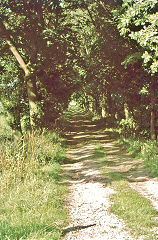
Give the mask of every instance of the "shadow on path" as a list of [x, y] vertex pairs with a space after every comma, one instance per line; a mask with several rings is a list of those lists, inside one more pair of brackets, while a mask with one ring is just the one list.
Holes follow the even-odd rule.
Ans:
[[[76, 114], [74, 113], [71, 118], [69, 123], [67, 136], [67, 144], [68, 148], [67, 153], [67, 158], [62, 167], [65, 179], [62, 183], [68, 185], [69, 193], [65, 201], [65, 206], [69, 211], [71, 222], [69, 226], [62, 231], [65, 240], [75, 239], [73, 240], [82, 239], [92, 239], [96, 240], [101, 239], [117, 239], [118, 235], [120, 239], [132, 239], [127, 232], [124, 232], [124, 223], [122, 223], [113, 215], [109, 212], [110, 202], [110, 197], [114, 192], [110, 185], [114, 181], [120, 181], [125, 178], [129, 182], [135, 183], [139, 182], [140, 183], [149, 179], [148, 173], [143, 166], [141, 160], [134, 158], [123, 149], [119, 145], [116, 140], [116, 134], [109, 131], [105, 131], [106, 125], [103, 129], [98, 123], [93, 122], [82, 114]], [[103, 176], [102, 172], [106, 173]]]
[[[117, 178], [121, 173], [121, 177], [125, 178], [129, 181], [145, 181], [149, 178], [149, 174], [142, 164], [141, 160], [133, 158], [133, 157], [120, 147], [116, 140], [117, 133], [110, 132], [103, 129], [97, 124], [89, 119], [82, 114], [77, 114], [73, 113], [69, 123], [68, 129], [69, 131], [66, 136], [69, 149], [67, 152], [67, 158], [65, 163], [63, 166], [64, 171], [68, 180], [67, 184], [74, 182], [97, 182], [108, 183], [114, 179], [110, 174], [105, 177], [97, 170], [100, 168], [108, 167], [109, 172], [116, 173]], [[97, 145], [100, 144], [104, 150], [104, 153], [101, 154], [96, 150], [101, 146]]]

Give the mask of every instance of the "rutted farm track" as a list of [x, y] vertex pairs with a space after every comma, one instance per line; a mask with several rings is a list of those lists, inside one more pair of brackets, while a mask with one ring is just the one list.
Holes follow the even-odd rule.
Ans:
[[[63, 169], [66, 176], [66, 185], [68, 183], [69, 193], [65, 203], [70, 215], [71, 222], [69, 226], [63, 231], [65, 240], [91, 240], [89, 239], [98, 240], [114, 240], [119, 239], [121, 240], [134, 239], [131, 235], [124, 222], [110, 212], [111, 203], [110, 198], [114, 191], [110, 183], [112, 180], [102, 174], [102, 168], [104, 168], [106, 163], [106, 168], [111, 172], [118, 172], [123, 173], [130, 182], [130, 186], [151, 200], [154, 207], [157, 207], [158, 201], [158, 183], [157, 179], [150, 179], [140, 160], [134, 159], [127, 153], [120, 148], [110, 132], [105, 132], [92, 123], [82, 115], [74, 115], [70, 122], [70, 130], [67, 136], [69, 148], [67, 152], [67, 163], [63, 165]], [[99, 155], [96, 151], [97, 147], [97, 143], [103, 147], [106, 154]]]

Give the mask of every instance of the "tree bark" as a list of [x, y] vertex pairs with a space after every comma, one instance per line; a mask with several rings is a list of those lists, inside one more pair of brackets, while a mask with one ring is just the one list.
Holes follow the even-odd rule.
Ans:
[[29, 104], [30, 120], [30, 124], [32, 129], [36, 128], [37, 124], [37, 121], [36, 121], [38, 113], [37, 99], [36, 92], [36, 88], [35, 83], [31, 77], [32, 76], [27, 76], [27, 82], [26, 80], [27, 84], [27, 92]]
[[106, 108], [107, 100], [105, 94], [103, 94], [102, 97], [102, 101], [101, 112], [102, 118], [105, 118], [106, 116], [106, 111], [107, 113]]
[[155, 128], [156, 118], [155, 105], [156, 101], [155, 92], [155, 82], [153, 79], [151, 86], [151, 90], [150, 94], [151, 100], [151, 106], [150, 121], [150, 132], [151, 140], [156, 140], [156, 126]]
[[13, 54], [18, 62], [20, 66], [23, 70], [25, 74], [25, 79], [27, 82], [27, 90], [28, 98], [30, 113], [30, 124], [32, 129], [36, 127], [35, 116], [38, 114], [37, 99], [35, 88], [35, 84], [31, 78], [31, 72], [29, 69], [27, 64], [26, 64], [21, 56], [18, 51], [16, 47], [12, 41], [8, 32], [5, 27], [5, 26], [2, 21], [0, 24], [0, 33], [2, 33], [2, 37], [6, 42], [8, 45], [10, 50]]
[[129, 118], [129, 108], [127, 103], [125, 101], [124, 105], [124, 109], [125, 119], [128, 120]]
[[112, 99], [111, 93], [110, 89], [107, 89], [107, 94], [106, 92], [107, 98], [107, 112], [110, 117], [113, 117], [114, 113], [113, 112]]

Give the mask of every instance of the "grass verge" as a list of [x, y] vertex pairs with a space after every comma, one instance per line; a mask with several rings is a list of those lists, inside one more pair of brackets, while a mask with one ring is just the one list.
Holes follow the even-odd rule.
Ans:
[[67, 221], [67, 213], [63, 208], [63, 202], [64, 196], [67, 190], [65, 186], [59, 183], [61, 170], [60, 167], [60, 162], [62, 162], [65, 155], [64, 152], [64, 148], [62, 144], [63, 140], [56, 133], [44, 133], [40, 135], [36, 134], [25, 135], [24, 138], [18, 141], [14, 142], [9, 141], [1, 142], [0, 151], [0, 179], [1, 183], [0, 190], [0, 240], [21, 240], [25, 239], [30, 240], [51, 240], [49, 239], [59, 240], [61, 236], [63, 227]]
[[119, 141], [120, 144], [125, 147], [127, 151], [131, 153], [134, 157], [138, 157], [142, 159], [143, 159], [144, 163], [148, 168], [154, 177], [158, 176], [158, 143], [157, 141], [145, 140], [147, 141], [142, 141], [138, 139], [136, 140], [137, 139], [128, 138], [130, 139], [120, 138]]

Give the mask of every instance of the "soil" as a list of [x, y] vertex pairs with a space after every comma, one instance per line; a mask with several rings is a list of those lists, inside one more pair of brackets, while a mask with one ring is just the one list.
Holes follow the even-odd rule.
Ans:
[[[67, 161], [62, 167], [67, 180], [64, 182], [68, 185], [69, 193], [65, 201], [65, 207], [68, 209], [70, 217], [70, 225], [63, 230], [63, 239], [68, 240], [122, 240], [133, 239], [124, 222], [109, 211], [110, 205], [111, 205], [110, 198], [114, 191], [110, 185], [110, 179], [102, 175], [101, 170], [104, 166], [106, 160], [106, 167], [108, 171], [120, 173], [128, 180], [131, 187], [150, 200], [154, 208], [158, 209], [158, 178], [152, 178], [143, 165], [141, 159], [135, 159], [119, 146], [113, 133], [112, 132], [104, 131], [99, 127], [93, 123], [82, 114], [78, 115], [74, 115], [70, 122], [69, 132], [67, 135], [67, 143], [69, 147], [67, 154]], [[104, 149], [106, 156], [96, 153], [96, 149], [99, 147], [98, 143], [100, 143]]]

